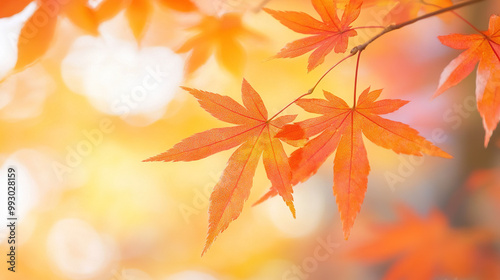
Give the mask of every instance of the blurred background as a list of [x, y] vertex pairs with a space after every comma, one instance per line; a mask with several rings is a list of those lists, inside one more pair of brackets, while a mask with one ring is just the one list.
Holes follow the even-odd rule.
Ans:
[[[271, 59], [287, 43], [305, 36], [289, 30], [260, 9], [264, 6], [276, 10], [303, 11], [319, 19], [309, 0], [252, 1], [248, 0], [152, 1], [144, 0], [132, 2], [90, 0], [82, 10], [55, 14], [53, 35], [36, 42], [34, 53], [48, 43], [47, 52], [27, 67], [18, 67], [18, 48], [22, 27], [45, 2], [27, 1], [20, 12], [0, 19], [0, 166], [0, 211], [3, 224], [7, 225], [7, 167], [16, 166], [18, 177], [17, 261], [15, 274], [7, 270], [9, 228], [0, 226], [0, 279], [31, 279], [200, 280], [233, 279], [249, 280], [304, 279], [500, 279], [500, 136], [495, 132], [487, 149], [483, 147], [484, 131], [475, 103], [475, 73], [437, 99], [431, 99], [443, 68], [461, 52], [441, 45], [436, 36], [457, 33], [471, 34], [475, 31], [454, 16], [434, 17], [383, 36], [363, 52], [358, 88], [384, 89], [381, 98], [401, 98], [412, 102], [386, 117], [409, 124], [455, 159], [402, 156], [374, 145], [365, 139], [371, 168], [366, 197], [348, 241], [344, 241], [333, 190], [333, 156], [310, 180], [295, 187], [297, 218], [293, 219], [284, 203], [277, 197], [255, 207], [250, 207], [270, 186], [262, 165], [258, 167], [250, 197], [240, 217], [220, 236], [206, 255], [200, 258], [208, 225], [208, 199], [233, 149], [196, 162], [146, 163], [141, 161], [164, 151], [191, 134], [226, 125], [207, 114], [180, 85], [227, 95], [240, 102], [243, 76], [258, 91], [272, 115], [312, 87], [321, 75], [345, 55], [330, 53], [323, 64], [307, 74], [307, 54], [293, 59]], [[352, 98], [354, 78], [354, 58], [329, 73], [312, 97], [320, 98], [325, 89], [349, 102]], [[481, 30], [487, 30], [489, 17], [500, 12], [500, 1], [489, 0], [457, 11]], [[396, 2], [364, 8], [354, 26], [384, 25], [383, 18]], [[101, 18], [95, 31], [82, 14], [98, 11], [107, 1], [119, 8]], [[374, 36], [381, 29], [360, 29], [357, 37], [350, 40], [350, 48]], [[311, 116], [292, 105], [284, 113], [299, 114], [299, 121]]]

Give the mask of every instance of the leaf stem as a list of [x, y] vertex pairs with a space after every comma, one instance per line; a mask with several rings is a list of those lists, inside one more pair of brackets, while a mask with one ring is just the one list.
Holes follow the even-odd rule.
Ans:
[[316, 83], [308, 92], [312, 94], [321, 81], [325, 78], [326, 75], [330, 72], [337, 66], [344, 61], [353, 56], [354, 56], [353, 54], [349, 54], [349, 55], [345, 57], [338, 62], [333, 66], [326, 71], [320, 78]]
[[395, 24], [387, 26], [386, 28], [363, 44], [359, 45], [355, 47], [351, 50], [351, 54], [353, 55], [363, 50], [370, 44], [385, 34], [390, 32], [401, 28], [419, 21], [425, 19], [444, 13], [450, 11], [466, 6], [483, 1], [485, 0], [469, 0], [444, 8], [438, 10], [421, 16], [415, 18], [399, 24]]
[[384, 26], [361, 26], [357, 27], [351, 28], [351, 30], [362, 29], [374, 29], [378, 28], [383, 29], [387, 27]]
[[[478, 33], [484, 37], [488, 42], [495, 55], [498, 59], [500, 62], [500, 54], [496, 51], [494, 46], [492, 45], [497, 43], [490, 38], [490, 37], [485, 34], [475, 26], [469, 21], [456, 12], [454, 11], [449, 11], [468, 25]], [[440, 8], [442, 7], [431, 3], [429, 3], [424, 0], [420, 0], [423, 4], [438, 8]]]
[[[438, 10], [415, 18], [399, 24], [394, 24], [386, 27], [378, 26], [363, 26], [352, 29], [371, 28], [384, 28], [381, 32], [373, 37], [363, 44], [357, 46], [351, 49], [350, 54], [342, 59], [326, 71], [319, 79], [316, 83], [307, 93], [303, 94], [287, 105], [268, 120], [268, 122], [272, 120], [293, 104], [304, 97], [309, 95], [313, 93], [321, 81], [337, 66], [349, 58], [357, 54], [358, 56], [356, 67], [355, 81], [354, 98], [354, 109], [356, 105], [356, 101], [357, 79], [359, 66], [360, 56], [361, 52], [369, 45], [376, 40], [385, 34], [395, 30], [417, 22], [424, 19], [428, 18], [450, 11], [466, 6], [480, 2], [485, 0], [469, 0], [444, 8]], [[263, 0], [256, 11], [260, 10], [264, 6], [271, 0]]]
[[297, 101], [306, 96], [312, 94], [312, 92], [310, 89], [307, 93], [303, 94], [294, 100], [279, 111], [269, 119], [268, 118], [268, 122], [272, 120], [282, 113], [285, 110]]
[[358, 73], [360, 61], [360, 57], [361, 57], [362, 50], [358, 52], [358, 56], [357, 59], [355, 72], [354, 87], [354, 92], [353, 105], [353, 109], [357, 108], [356, 107], [357, 99], [357, 89]]

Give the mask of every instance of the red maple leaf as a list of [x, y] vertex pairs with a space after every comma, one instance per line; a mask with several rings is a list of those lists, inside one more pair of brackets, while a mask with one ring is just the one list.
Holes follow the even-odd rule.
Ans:
[[486, 132], [484, 143], [485, 147], [488, 145], [490, 138], [500, 119], [500, 16], [492, 15], [489, 22], [489, 30], [478, 34], [469, 35], [455, 34], [444, 36], [440, 36], [439, 39], [444, 45], [457, 49], [464, 49], [466, 50], [448, 64], [442, 72], [438, 88], [434, 96], [438, 96], [450, 88], [456, 85], [471, 73], [479, 61], [476, 77], [476, 95], [478, 110], [483, 120], [483, 125]]
[[243, 79], [242, 90], [243, 106], [229, 97], [189, 88], [184, 88], [199, 100], [201, 107], [218, 119], [237, 125], [232, 127], [217, 128], [196, 134], [183, 140], [167, 151], [144, 161], [189, 161], [198, 160], [219, 152], [239, 146], [230, 158], [220, 180], [215, 187], [210, 198], [208, 235], [203, 254], [207, 251], [218, 235], [227, 228], [229, 224], [239, 216], [243, 208], [243, 204], [248, 198], [257, 164], [262, 154], [266, 173], [274, 189], [280, 194], [295, 216], [292, 193], [291, 174], [288, 158], [279, 139], [275, 137], [282, 126], [294, 120], [296, 116], [287, 115], [276, 118], [268, 118], [268, 113], [258, 93], [249, 85], [247, 81]]
[[351, 24], [356, 20], [360, 13], [362, 0], [350, 0], [345, 9], [341, 19], [339, 18], [335, 1], [327, 0], [311, 0], [315, 9], [321, 17], [322, 21], [319, 21], [307, 14], [302, 12], [282, 11], [276, 11], [269, 9], [263, 9], [287, 27], [296, 32], [304, 34], [311, 34], [311, 36], [292, 42], [286, 45], [275, 57], [282, 58], [287, 58], [296, 57], [314, 50], [309, 58], [308, 71], [311, 71], [323, 62], [326, 55], [333, 50], [337, 53], [343, 53], [347, 50], [349, 37], [357, 36], [357, 32], [351, 28]]
[[[362, 137], [362, 133], [372, 142], [384, 148], [391, 149], [397, 153], [422, 156], [422, 153], [447, 158], [452, 157], [420, 136], [417, 131], [402, 123], [382, 118], [378, 115], [393, 113], [408, 102], [400, 100], [377, 100], [382, 90], [377, 90], [370, 92], [368, 87], [360, 96], [358, 101], [354, 107], [350, 108], [345, 101], [326, 91], [324, 93], [326, 99], [302, 99], [295, 103], [308, 112], [322, 114], [322, 116], [285, 126], [276, 136], [291, 140], [308, 138], [321, 133], [317, 137], [307, 142], [305, 146], [293, 152], [290, 157], [290, 165], [292, 169], [292, 184], [295, 185], [306, 180], [313, 175], [332, 153], [337, 150], [334, 161], [334, 182], [333, 189], [338, 205], [343, 227], [344, 237], [348, 238], [355, 219], [361, 207], [367, 187], [368, 176], [370, 168]], [[272, 189], [256, 203], [259, 203], [275, 195], [276, 191]]]
[[406, 207], [399, 207], [399, 212], [400, 221], [393, 224], [379, 225], [373, 229], [375, 237], [371, 240], [349, 252], [348, 256], [355, 259], [373, 263], [396, 259], [384, 276], [385, 280], [407, 279], [424, 280], [444, 276], [469, 279], [474, 274], [481, 274], [485, 276], [479, 279], [496, 279], [491, 277], [498, 274], [497, 266], [485, 261], [492, 258], [487, 256], [487, 252], [483, 252], [480, 248], [494, 239], [491, 232], [482, 228], [462, 229], [451, 228], [445, 216], [439, 210], [434, 209], [427, 218], [422, 218]]

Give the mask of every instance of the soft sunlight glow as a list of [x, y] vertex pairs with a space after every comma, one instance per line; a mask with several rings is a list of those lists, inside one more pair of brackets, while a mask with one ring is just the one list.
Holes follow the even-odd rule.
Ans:
[[110, 258], [111, 248], [96, 231], [93, 227], [83, 220], [77, 219], [62, 219], [54, 225], [49, 233], [47, 243], [47, 255], [51, 258], [55, 265], [63, 274], [72, 278], [88, 278], [97, 274], [109, 264]]
[[42, 112], [46, 97], [55, 91], [56, 86], [54, 81], [43, 67], [38, 64], [21, 72], [15, 74], [11, 76], [2, 83], [0, 83], [0, 117], [2, 120], [13, 121], [24, 119], [38, 117]]
[[[282, 199], [278, 197], [276, 197], [265, 202], [267, 206], [269, 217], [277, 229], [287, 236], [296, 238], [308, 235], [309, 234], [316, 230], [322, 220], [325, 206], [322, 193], [317, 191], [313, 191], [306, 186], [301, 186], [294, 189], [294, 200], [295, 208], [298, 209], [296, 219], [293, 218], [289, 210], [285, 205]], [[312, 186], [316, 179], [312, 178], [304, 184]]]
[[216, 278], [208, 274], [200, 272], [194, 271], [184, 271], [170, 276], [164, 279], [165, 280], [217, 280]]
[[168, 104], [174, 97], [183, 79], [183, 73], [184, 63], [181, 57], [166, 47], [149, 47], [139, 48], [135, 42], [125, 40], [117, 37], [105, 28], [101, 28], [101, 37], [83, 36], [77, 39], [72, 46], [68, 54], [62, 63], [62, 75], [65, 83], [72, 91], [86, 96], [96, 109], [107, 114], [119, 116], [130, 124], [142, 126], [149, 124], [161, 118], [166, 109]]

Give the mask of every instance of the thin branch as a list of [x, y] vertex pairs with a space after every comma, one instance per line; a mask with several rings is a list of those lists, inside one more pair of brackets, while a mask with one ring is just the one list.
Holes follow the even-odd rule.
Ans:
[[[478, 33], [484, 36], [485, 36], [479, 29], [466, 19], [456, 12], [454, 11], [449, 11], [453, 14], [459, 18], [467, 24], [472, 28]], [[425, 5], [426, 5], [441, 9], [442, 7], [438, 5], [426, 2], [425, 0], [419, 0]]]
[[276, 117], [293, 104], [304, 97], [312, 94], [316, 88], [326, 75], [331, 71], [338, 65], [347, 59], [353, 56], [354, 55], [348, 55], [338, 62], [324, 73], [316, 83], [311, 89], [309, 89], [307, 93], [303, 94], [290, 103], [273, 116], [267, 121], [270, 121]]
[[326, 71], [320, 78], [316, 83], [309, 91], [309, 92], [307, 93], [312, 94], [321, 81], [325, 78], [326, 75], [330, 72], [337, 66], [344, 61], [353, 56], [355, 55], [353, 54], [349, 54], [349, 55], [345, 57], [338, 62], [333, 66]]
[[[307, 93], [303, 94], [290, 103], [269, 119], [268, 122], [275, 118], [285, 110], [293, 104], [304, 97], [309, 95], [313, 93], [321, 81], [337, 66], [349, 58], [357, 54], [358, 56], [356, 67], [355, 85], [354, 100], [354, 107], [356, 103], [357, 80], [359, 65], [360, 55], [363, 50], [370, 44], [385, 34], [394, 30], [399, 29], [406, 26], [427, 18], [431, 17], [469, 5], [480, 2], [485, 0], [471, 0], [460, 3], [429, 13], [405, 22], [384, 27], [384, 30], [364, 43], [353, 48], [350, 52], [350, 54], [342, 59], [333, 66], [326, 71], [319, 79], [316, 83]], [[259, 8], [253, 11], [258, 11], [264, 7], [270, 0], [263, 0], [259, 6]], [[362, 26], [357, 29], [366, 28], [383, 28], [380, 26]]]
[[[496, 52], [494, 45], [492, 45], [497, 43], [493, 41], [493, 40], [482, 31], [480, 30], [469, 21], [456, 12], [454, 11], [450, 11], [450, 12], [460, 19], [485, 38], [488, 42], [491, 48], [495, 55], [498, 59], [500, 62], [500, 54]], [[442, 8], [440, 6], [430, 3], [426, 2], [425, 0], [421, 0], [422, 3], [426, 5], [438, 8]]]
[[356, 108], [357, 98], [357, 89], [358, 73], [360, 61], [360, 57], [361, 57], [362, 50], [358, 52], [358, 55], [356, 65], [355, 73], [354, 88], [354, 95], [353, 104], [353, 108]]
[[361, 26], [357, 27], [351, 28], [351, 30], [364, 29], [374, 29], [378, 28], [383, 29], [387, 27], [384, 26]]
[[417, 22], [421, 20], [429, 18], [440, 14], [460, 8], [466, 6], [483, 1], [485, 0], [471, 0], [460, 3], [429, 13], [407, 21], [399, 24], [394, 24], [387, 27], [377, 35], [373, 37], [365, 43], [355, 47], [351, 50], [351, 54], [354, 55], [358, 52], [363, 50], [370, 44], [385, 34], [398, 29]]
[[293, 104], [304, 97], [309, 95], [313, 93], [310, 91], [306, 92], [308, 93], [303, 94], [287, 105], [282, 109], [279, 111], [269, 119], [268, 118], [268, 122], [269, 122], [275, 118], [279, 115], [285, 110]]

